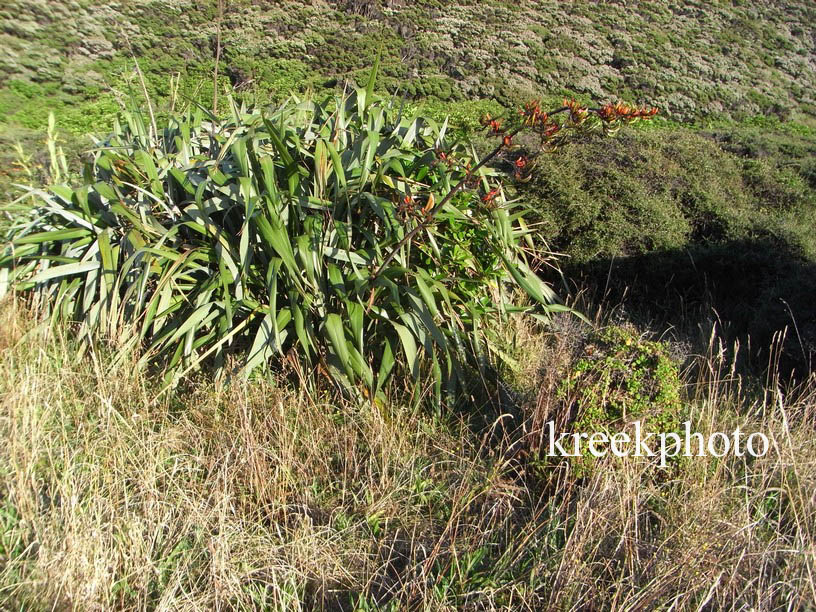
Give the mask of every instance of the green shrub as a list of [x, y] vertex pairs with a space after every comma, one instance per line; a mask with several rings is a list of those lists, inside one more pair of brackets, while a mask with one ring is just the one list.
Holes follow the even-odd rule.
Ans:
[[[643, 339], [633, 328], [610, 326], [595, 334], [585, 348], [585, 355], [575, 363], [559, 390], [559, 395], [567, 408], [575, 412], [571, 430], [580, 433], [604, 432], [610, 436], [626, 429], [631, 422], [640, 421], [644, 435], [677, 432], [683, 419], [684, 410], [680, 394], [681, 384], [677, 365], [670, 357], [664, 344]], [[584, 454], [571, 461], [578, 475], [587, 475], [592, 472], [598, 460], [590, 455], [585, 444]]]
[[[292, 100], [270, 113], [233, 106], [232, 119], [220, 121], [200, 109], [170, 119], [157, 133], [141, 113], [124, 113], [110, 138], [98, 143], [80, 186], [57, 185], [30, 191], [0, 262], [3, 285], [36, 292], [51, 304], [55, 318], [78, 322], [79, 338], [90, 342], [103, 336], [118, 345], [122, 354], [144, 346], [143, 364], [160, 357], [168, 369], [168, 382], [207, 361], [219, 372], [239, 370], [245, 374], [291, 354], [302, 367], [314, 368], [344, 388], [378, 394], [395, 367], [418, 379], [421, 371], [433, 371], [437, 398], [445, 382], [451, 390], [467, 367], [478, 367], [493, 354], [486, 322], [514, 309], [545, 317], [555, 307], [555, 294], [528, 269], [520, 247], [519, 205], [504, 201], [500, 193], [486, 205], [475, 190], [458, 191], [430, 224], [424, 216], [434, 200], [439, 203], [465, 175], [470, 156], [461, 144], [446, 142], [446, 128], [422, 117], [404, 117], [396, 105], [372, 97], [373, 78], [368, 88], [324, 104]], [[507, 300], [520, 286], [536, 305], [516, 307]], [[396, 244], [421, 222], [423, 230], [388, 259]], [[453, 167], [437, 161], [437, 148], [458, 159]], [[486, 190], [493, 171], [482, 168], [475, 176]], [[227, 370], [229, 352], [240, 356], [238, 367]]]
[[645, 178], [644, 174], [654, 172], [654, 167], [648, 157], [649, 144], [636, 136], [629, 135], [610, 140], [595, 139], [568, 144], [556, 155], [541, 156], [532, 181], [521, 189], [520, 193], [538, 213], [541, 224], [541, 235], [553, 249], [566, 253], [576, 262], [584, 262], [597, 257], [631, 255], [658, 249], [676, 247], [685, 243], [691, 230], [689, 222], [667, 188]]
[[[816, 195], [809, 181], [811, 148], [806, 139], [793, 135], [766, 135], [761, 139], [742, 134], [715, 134], [720, 143], [687, 129], [660, 129], [625, 133], [611, 141], [598, 138], [568, 144], [555, 156], [540, 156], [533, 180], [519, 191], [541, 217], [541, 235], [552, 248], [568, 255], [577, 264], [600, 258], [613, 258], [763, 236], [776, 236], [809, 256], [816, 251], [816, 244], [809, 229]], [[744, 160], [734, 153], [764, 158]]]

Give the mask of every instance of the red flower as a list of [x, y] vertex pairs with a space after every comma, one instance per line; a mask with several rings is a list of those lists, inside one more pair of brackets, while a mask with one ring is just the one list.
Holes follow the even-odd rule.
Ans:
[[617, 118], [617, 112], [614, 106], [610, 103], [602, 106], [598, 112], [599, 117], [604, 121], [612, 121]]
[[501, 132], [501, 126], [502, 120], [498, 119], [493, 119], [490, 114], [486, 114], [481, 120], [481, 124], [486, 127], [489, 127], [493, 134], [497, 134]]
[[640, 118], [649, 119], [658, 113], [658, 109], [654, 107], [647, 107], [635, 108], [621, 102], [614, 104], [609, 104], [602, 106], [597, 112], [598, 116], [605, 122], [611, 122], [616, 120], [620, 120], [626, 122], [630, 122]]
[[482, 201], [485, 203], [489, 203], [493, 201], [499, 193], [500, 189], [496, 188], [487, 193], [482, 197]]
[[552, 138], [559, 130], [560, 132], [561, 126], [557, 122], [553, 121], [547, 125], [547, 126], [544, 130], [544, 134], [545, 138]]

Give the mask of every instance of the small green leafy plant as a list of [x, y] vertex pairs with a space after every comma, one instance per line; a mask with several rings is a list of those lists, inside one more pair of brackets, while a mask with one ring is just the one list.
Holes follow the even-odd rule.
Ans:
[[[597, 333], [585, 347], [585, 355], [575, 363], [566, 379], [562, 383], [558, 393], [562, 400], [575, 410], [571, 431], [588, 433], [601, 432], [610, 435], [627, 430], [630, 423], [640, 420], [644, 435], [677, 432], [683, 419], [684, 409], [680, 394], [681, 384], [677, 365], [668, 354], [664, 344], [642, 339], [630, 327], [610, 326]], [[583, 445], [584, 454], [572, 460], [577, 474], [586, 475], [591, 474], [598, 461]]]

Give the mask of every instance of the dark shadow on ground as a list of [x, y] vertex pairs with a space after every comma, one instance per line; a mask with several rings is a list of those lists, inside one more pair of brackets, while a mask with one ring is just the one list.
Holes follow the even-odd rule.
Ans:
[[566, 266], [567, 277], [574, 286], [589, 291], [591, 302], [619, 305], [629, 320], [657, 331], [670, 328], [675, 340], [688, 343], [697, 350], [716, 321], [721, 335], [730, 342], [739, 341], [744, 359], [742, 364], [758, 374], [767, 368], [771, 343], [776, 333], [788, 327], [779, 364], [781, 377], [803, 379], [816, 365], [816, 263], [804, 259], [783, 243], [770, 237], [752, 240], [735, 240], [706, 245], [692, 245], [684, 249], [660, 251], [629, 257], [599, 259], [586, 264]]

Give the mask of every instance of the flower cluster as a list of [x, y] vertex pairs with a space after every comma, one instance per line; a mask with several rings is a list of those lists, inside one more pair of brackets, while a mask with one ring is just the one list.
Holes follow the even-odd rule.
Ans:
[[500, 188], [495, 188], [483, 195], [482, 198], [482, 202], [490, 208], [494, 208], [495, 204], [494, 199], [498, 196], [500, 192]]
[[414, 198], [410, 194], [406, 194], [399, 204], [398, 211], [401, 216], [406, 219], [415, 215], [416, 213], [416, 206], [414, 202]]
[[550, 140], [561, 130], [562, 126], [551, 117], [549, 113], [541, 109], [539, 100], [535, 99], [528, 102], [518, 111], [522, 118], [522, 125], [531, 128], [541, 135], [542, 139], [542, 144]]
[[522, 115], [524, 125], [528, 127], [544, 126], [548, 123], [549, 117], [548, 113], [540, 109], [540, 100], [531, 100], [525, 104], [524, 108], [519, 110], [520, 115]]
[[[500, 137], [500, 144], [477, 167], [497, 156], [503, 157], [510, 163], [515, 179], [521, 181], [528, 180], [534, 162], [524, 154], [517, 155], [513, 160], [506, 155], [515, 148], [513, 138], [522, 128], [529, 128], [541, 137], [541, 147], [553, 150], [566, 139], [567, 135], [573, 131], [594, 129], [601, 123], [605, 134], [613, 134], [621, 123], [628, 123], [638, 119], [648, 119], [657, 114], [658, 109], [653, 107], [634, 107], [621, 103], [610, 103], [597, 108], [591, 108], [574, 99], [563, 99], [563, 106], [549, 112], [542, 110], [540, 100], [532, 99], [519, 109], [520, 122], [505, 128], [501, 118], [495, 118], [488, 114], [481, 118], [481, 125], [493, 135]], [[483, 179], [472, 170], [469, 162], [463, 169], [452, 155], [437, 148], [435, 164], [445, 164], [449, 168], [459, 167], [465, 173], [460, 186], [477, 190]], [[481, 203], [488, 209], [494, 208], [501, 191], [497, 188], [487, 190], [481, 198]], [[413, 207], [409, 196], [400, 208], [417, 214], [423, 211]], [[562, 121], [557, 120], [556, 115], [566, 114]]]
[[544, 128], [541, 133], [546, 140], [550, 139], [558, 133], [561, 129], [561, 125], [554, 121], [550, 121]]
[[405, 220], [417, 217], [427, 217], [434, 206], [435, 200], [433, 194], [429, 194], [428, 198], [424, 206], [417, 202], [417, 198], [409, 193], [403, 197], [398, 206], [398, 214]]
[[444, 163], [449, 169], [457, 165], [458, 161], [457, 161], [452, 153], [447, 153], [439, 148], [435, 150], [436, 160], [433, 164]]
[[647, 119], [655, 116], [658, 112], [657, 107], [646, 107], [636, 108], [619, 102], [615, 104], [610, 103], [603, 106], [597, 111], [598, 116], [605, 122], [609, 123], [618, 120], [626, 122], [630, 122], [640, 118]]
[[489, 128], [492, 134], [499, 134], [503, 133], [502, 124], [502, 120], [492, 118], [490, 114], [486, 114], [481, 120], [481, 124], [485, 127]]
[[521, 155], [513, 162], [514, 170], [514, 178], [519, 181], [522, 177], [523, 170], [529, 165], [529, 160], [525, 155]]
[[569, 118], [571, 123], [575, 125], [580, 125], [585, 121], [589, 114], [589, 109], [574, 99], [564, 99], [563, 105], [569, 112]]

